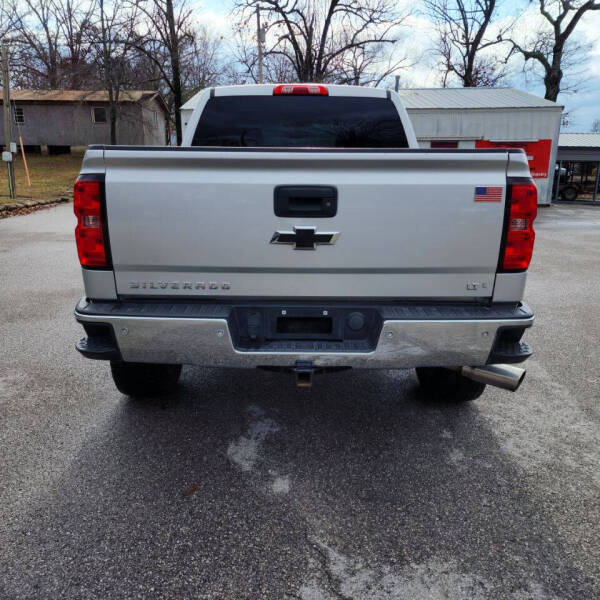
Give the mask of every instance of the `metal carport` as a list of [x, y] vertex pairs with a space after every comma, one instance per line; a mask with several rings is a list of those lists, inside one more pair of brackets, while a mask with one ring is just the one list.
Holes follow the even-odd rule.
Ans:
[[[559, 179], [559, 175], [555, 176], [553, 194], [553, 201], [557, 202], [560, 198], [567, 200], [577, 200], [591, 202], [599, 202], [600, 174], [600, 133], [561, 133], [559, 137], [557, 156], [558, 167], [556, 172], [560, 173], [560, 184], [556, 185]], [[567, 198], [564, 193], [574, 190]]]

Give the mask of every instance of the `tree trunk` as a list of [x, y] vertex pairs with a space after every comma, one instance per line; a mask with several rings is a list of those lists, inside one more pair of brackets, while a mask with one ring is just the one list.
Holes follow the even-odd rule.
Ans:
[[469, 52], [465, 65], [465, 69], [462, 77], [463, 83], [463, 87], [476, 87], [475, 84], [473, 74], [475, 58], [475, 52]]
[[111, 145], [117, 145], [117, 128], [116, 130], [117, 122], [117, 116], [116, 103], [113, 99], [109, 106], [110, 131], [110, 141]]
[[558, 95], [560, 91], [560, 82], [562, 77], [562, 73], [556, 73], [551, 70], [544, 78], [545, 85], [546, 89], [545, 94], [545, 99], [550, 100], [556, 102]]
[[104, 71], [104, 87], [108, 94], [109, 106], [110, 141], [111, 145], [116, 145], [117, 141], [116, 126], [117, 115], [116, 114], [116, 105], [115, 92], [113, 83], [112, 60], [109, 47], [109, 32], [107, 32], [104, 8], [104, 0], [100, 0], [99, 5], [100, 9], [101, 27], [102, 56]]
[[180, 67], [179, 46], [179, 40], [175, 25], [174, 13], [172, 0], [166, 0], [166, 13], [169, 30], [170, 44], [170, 55], [172, 71], [172, 87], [174, 102], [174, 113], [177, 143], [178, 147], [182, 142], [182, 124], [180, 110], [183, 103], [182, 98], [182, 91]]
[[554, 50], [552, 63], [549, 70], [547, 68], [544, 80], [546, 90], [545, 93], [545, 99], [547, 99], [556, 102], [560, 89], [563, 73], [561, 68], [562, 56], [562, 49], [556, 49]]

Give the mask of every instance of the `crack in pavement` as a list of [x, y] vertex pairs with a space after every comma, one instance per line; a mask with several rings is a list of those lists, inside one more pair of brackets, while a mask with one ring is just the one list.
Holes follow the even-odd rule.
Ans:
[[[318, 584], [316, 575], [300, 588], [299, 592], [301, 600], [329, 600], [328, 593], [332, 593], [337, 600], [385, 600], [389, 599], [406, 600], [450, 600], [486, 600], [494, 596], [494, 585], [477, 574], [460, 572], [455, 561], [442, 561], [435, 559], [420, 563], [409, 563], [397, 569], [388, 565], [378, 566], [365, 566], [362, 560], [348, 557], [319, 540], [309, 538], [310, 544], [319, 560], [320, 572], [324, 577], [329, 591]], [[512, 591], [508, 598], [515, 600], [559, 600], [556, 596], [548, 593], [540, 583], [531, 581], [526, 588]]]

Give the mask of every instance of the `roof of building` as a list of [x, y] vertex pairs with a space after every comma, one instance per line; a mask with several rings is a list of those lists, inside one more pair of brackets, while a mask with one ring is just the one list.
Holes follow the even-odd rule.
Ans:
[[[109, 102], [109, 97], [108, 92], [103, 90], [44, 90], [23, 89], [19, 90], [11, 90], [10, 95], [12, 101], [63, 102], [63, 103], [70, 102], [76, 103], [89, 102]], [[133, 102], [148, 101], [156, 98], [165, 108], [164, 101], [160, 93], [155, 90], [121, 90], [119, 94], [119, 102]]]
[[600, 149], [600, 133], [560, 133], [559, 138], [558, 146], [566, 148], [593, 148]]
[[404, 104], [407, 109], [469, 109], [522, 108], [563, 108], [559, 104], [518, 89], [510, 88], [421, 88], [419, 89], [400, 89], [398, 92]]

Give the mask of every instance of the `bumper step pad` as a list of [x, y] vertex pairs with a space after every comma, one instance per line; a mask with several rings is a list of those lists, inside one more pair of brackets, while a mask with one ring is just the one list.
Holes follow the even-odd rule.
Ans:
[[81, 354], [87, 358], [102, 360], [120, 360], [120, 353], [114, 340], [109, 336], [95, 336], [91, 337], [83, 338], [76, 344], [76, 348]]
[[532, 355], [533, 351], [530, 345], [525, 342], [520, 341], [516, 342], [500, 342], [495, 345], [488, 360], [488, 364], [511, 364], [524, 362], [526, 360]]

